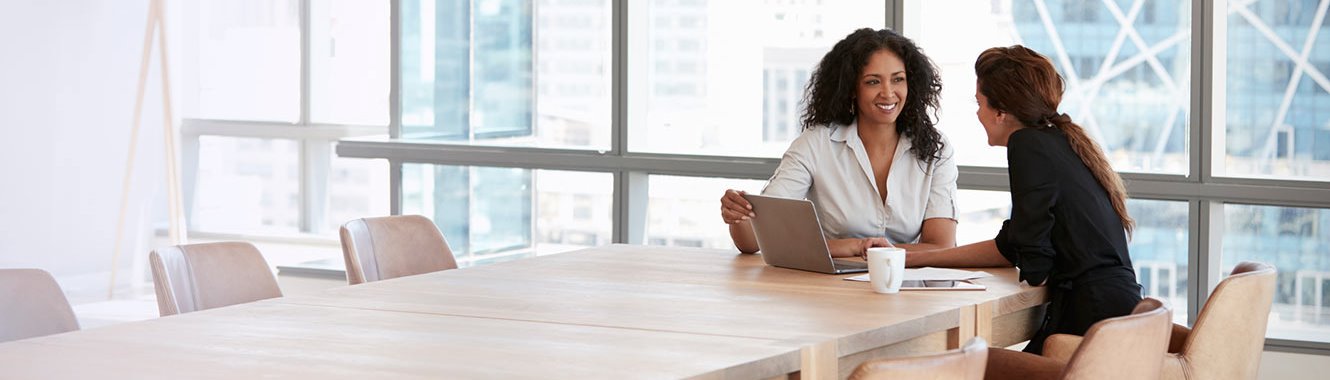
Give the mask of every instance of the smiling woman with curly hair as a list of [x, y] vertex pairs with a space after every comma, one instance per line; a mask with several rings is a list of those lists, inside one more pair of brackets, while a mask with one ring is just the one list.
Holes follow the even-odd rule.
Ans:
[[[892, 30], [858, 29], [836, 44], [822, 59], [812, 75], [804, 98], [803, 133], [793, 141], [762, 194], [790, 198], [807, 198], [814, 203], [833, 257], [862, 256], [869, 247], [885, 246], [895, 242], [908, 249], [934, 249], [955, 247], [956, 212], [954, 202], [957, 172], [950, 147], [934, 125], [942, 85], [934, 64], [911, 40]], [[749, 220], [756, 215], [740, 191], [727, 190], [721, 200], [722, 218], [729, 225], [731, 237], [742, 252], [759, 251]]]

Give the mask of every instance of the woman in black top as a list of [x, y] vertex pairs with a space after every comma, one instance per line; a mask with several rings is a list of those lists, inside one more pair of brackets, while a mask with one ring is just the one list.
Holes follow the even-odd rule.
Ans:
[[1021, 279], [1031, 285], [1048, 285], [1052, 300], [1040, 329], [1024, 351], [1039, 354], [1048, 335], [1059, 333], [1083, 335], [1094, 322], [1128, 314], [1141, 298], [1127, 247], [1127, 238], [1135, 224], [1127, 214], [1125, 188], [1098, 146], [1067, 115], [1057, 113], [1063, 90], [1062, 80], [1046, 57], [1020, 45], [1003, 48], [991, 48], [981, 54], [976, 62], [978, 117], [987, 132], [990, 146], [1008, 146], [1008, 165], [1013, 211], [994, 240], [949, 249], [915, 252], [907, 254], [907, 266], [1018, 266]]

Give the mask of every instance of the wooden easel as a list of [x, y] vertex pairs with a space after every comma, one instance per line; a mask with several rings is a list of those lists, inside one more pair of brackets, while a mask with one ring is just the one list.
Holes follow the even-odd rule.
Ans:
[[124, 236], [125, 224], [137, 147], [138, 135], [142, 120], [142, 111], [155, 31], [157, 36], [162, 89], [164, 137], [164, 147], [169, 208], [169, 236], [172, 244], [183, 244], [187, 241], [178, 160], [177, 136], [174, 128], [170, 92], [169, 65], [168, 60], [163, 0], [150, 0], [137, 88], [134, 114], [124, 175], [122, 183], [122, 193], [116, 229], [114, 252], [111, 264], [111, 274], [108, 286], [108, 300], [113, 298]]

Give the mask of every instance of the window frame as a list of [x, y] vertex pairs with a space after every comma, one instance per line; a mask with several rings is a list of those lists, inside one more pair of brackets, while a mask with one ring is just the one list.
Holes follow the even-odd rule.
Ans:
[[[507, 167], [604, 172], [614, 174], [613, 241], [617, 243], [644, 244], [649, 174], [766, 180], [780, 162], [775, 158], [706, 156], [629, 152], [629, 108], [643, 106], [629, 101], [628, 71], [641, 69], [629, 65], [629, 12], [640, 12], [642, 7], [625, 0], [612, 0], [612, 114], [611, 149], [607, 151], [469, 145], [394, 139], [400, 135], [399, 15], [400, 4], [393, 0], [391, 7], [391, 45], [390, 137], [341, 139], [335, 153], [343, 157], [387, 159], [390, 163], [391, 191], [391, 210], [395, 214], [401, 211], [401, 168], [404, 163]], [[1191, 76], [1187, 141], [1187, 174], [1120, 173], [1132, 198], [1188, 202], [1188, 321], [1193, 324], [1205, 301], [1222, 277], [1221, 261], [1225, 203], [1258, 205], [1330, 208], [1330, 184], [1311, 180], [1240, 178], [1213, 175], [1216, 164], [1223, 164], [1223, 129], [1225, 122], [1225, 92], [1215, 90], [1223, 86], [1226, 69], [1226, 5], [1206, 0], [1191, 0]], [[959, 166], [959, 189], [1009, 191], [1006, 168]], [[1330, 355], [1330, 343], [1266, 338], [1266, 350]], [[886, 0], [886, 26], [901, 31], [909, 20], [918, 20], [918, 14], [911, 15], [906, 4], [921, 0]]]
[[336, 124], [311, 122], [311, 52], [312, 23], [310, 7], [313, 0], [298, 0], [299, 14], [300, 61], [299, 116], [295, 123], [282, 122], [203, 118], [183, 118], [180, 125], [181, 153], [184, 166], [184, 198], [187, 220], [191, 220], [197, 181], [200, 140], [202, 136], [292, 140], [299, 143], [299, 218], [298, 235], [237, 233], [233, 231], [199, 230], [187, 226], [189, 236], [207, 238], [241, 238], [254, 241], [285, 242], [301, 244], [316, 242], [323, 244], [335, 243], [337, 239], [320, 233], [325, 221], [325, 208], [329, 201], [327, 183], [332, 166], [333, 144], [345, 138], [383, 134], [389, 129], [384, 125]]

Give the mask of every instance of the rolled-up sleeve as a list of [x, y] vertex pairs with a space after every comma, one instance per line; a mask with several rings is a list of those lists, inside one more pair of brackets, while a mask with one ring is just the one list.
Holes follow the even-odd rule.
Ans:
[[1053, 265], [1054, 250], [1050, 236], [1055, 222], [1053, 207], [1057, 201], [1058, 191], [1056, 179], [1052, 177], [1054, 171], [1046, 168], [1053, 160], [1033, 141], [1018, 141], [1015, 133], [1008, 148], [1008, 157], [1012, 202], [1012, 218], [1004, 226], [995, 241], [1005, 257], [1021, 269], [1020, 278], [1032, 285], [1040, 285], [1046, 280]]
[[945, 218], [956, 220], [957, 216], [955, 203], [957, 188], [956, 182], [958, 175], [958, 170], [955, 163], [953, 150], [950, 143], [945, 143], [941, 156], [933, 166], [933, 172], [930, 185], [930, 191], [923, 215], [924, 220], [935, 218]]
[[762, 191], [763, 195], [775, 196], [786, 198], [802, 199], [806, 198], [813, 181], [811, 165], [814, 161], [812, 150], [808, 142], [809, 134], [805, 133], [795, 140], [784, 154], [777, 168]]

